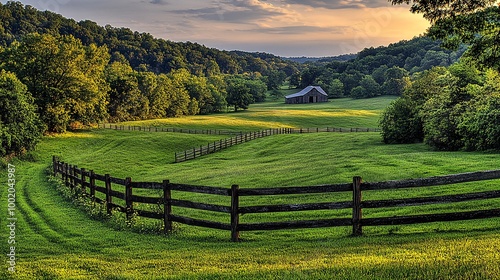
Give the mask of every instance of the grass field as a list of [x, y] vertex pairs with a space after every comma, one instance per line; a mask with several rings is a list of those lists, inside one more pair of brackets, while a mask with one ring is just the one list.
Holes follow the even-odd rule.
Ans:
[[[219, 136], [95, 130], [46, 137], [28, 160], [13, 160], [16, 167], [16, 241], [17, 273], [9, 274], [5, 261], [0, 274], [0, 279], [500, 279], [500, 242], [499, 219], [400, 226], [366, 227], [364, 237], [349, 237], [351, 228], [242, 232], [243, 243], [230, 243], [229, 232], [179, 225], [170, 236], [151, 233], [137, 233], [142, 222], [127, 230], [119, 217], [109, 220], [94, 219], [80, 207], [76, 207], [62, 195], [53, 182], [48, 182], [46, 173], [53, 154], [73, 164], [117, 177], [131, 176], [136, 181], [159, 181], [166, 179], [177, 182], [225, 187], [238, 183], [242, 188], [321, 184], [350, 182], [356, 174], [368, 181], [413, 178], [499, 168], [498, 153], [436, 152], [422, 144], [404, 145], [383, 145], [379, 133], [280, 135], [255, 140], [197, 160], [176, 164], [172, 164], [174, 152], [217, 140]], [[225, 115], [203, 116], [202, 124], [193, 117], [184, 124], [191, 127], [205, 127], [205, 121], [218, 129], [225, 127], [225, 118], [239, 117], [228, 129], [243, 129], [247, 120], [264, 122], [253, 130], [272, 126], [273, 122], [296, 127], [335, 126], [349, 127], [356, 123], [366, 126], [376, 126], [377, 115], [391, 99], [379, 98], [370, 100], [338, 100], [337, 104], [323, 104], [318, 107], [299, 106], [290, 109], [276, 103], [264, 103], [246, 112]], [[432, 189], [366, 193], [364, 199], [416, 196], [499, 189], [498, 180], [485, 183], [464, 184]], [[463, 203], [457, 205], [447, 204], [431, 207], [404, 208], [364, 212], [366, 216], [401, 215], [422, 212], [428, 213], [497, 207], [499, 200], [491, 200], [481, 204]], [[0, 226], [2, 255], [7, 259], [8, 247], [6, 186], [0, 188]], [[279, 203], [296, 197], [263, 198], [255, 203]], [[372, 113], [352, 116], [334, 115], [342, 110], [352, 112], [364, 110]], [[323, 211], [310, 214], [322, 217], [350, 214]], [[7, 173], [0, 173], [2, 186], [6, 185]], [[292, 218], [282, 213], [267, 219]], [[203, 218], [220, 219], [207, 214], [193, 213]], [[330, 198], [304, 197], [305, 202]], [[243, 216], [243, 221], [253, 221], [257, 217]], [[170, 126], [169, 120], [159, 120], [163, 125]], [[195, 199], [218, 200], [214, 198], [191, 197]], [[281, 113], [266, 113], [275, 110]], [[147, 226], [154, 227], [150, 221]]]

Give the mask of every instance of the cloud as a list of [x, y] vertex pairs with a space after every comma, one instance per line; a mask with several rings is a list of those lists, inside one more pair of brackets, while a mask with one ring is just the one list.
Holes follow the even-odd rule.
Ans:
[[207, 7], [194, 9], [175, 10], [171, 12], [177, 14], [182, 14], [212, 21], [222, 21], [234, 23], [248, 23], [263, 20], [268, 20], [271, 18], [293, 16], [295, 12], [268, 2], [259, 0], [221, 0], [217, 1], [212, 1], [211, 7]]
[[303, 35], [306, 37], [311, 34], [316, 33], [342, 34], [354, 31], [352, 27], [348, 26], [323, 27], [315, 26], [306, 26], [301, 25], [297, 26], [291, 26], [269, 27], [265, 28], [265, 27], [257, 29], [239, 30], [246, 32], [253, 32], [269, 34], [282, 35]]
[[312, 8], [340, 9], [365, 8], [388, 7], [390, 5], [387, 0], [342, 0], [338, 1], [334, 0], [335, 1], [321, 0], [283, 0], [282, 2], [289, 4], [294, 4], [308, 6]]
[[167, 0], [151, 0], [150, 3], [155, 4], [163, 5], [167, 5], [169, 3], [165, 1]]

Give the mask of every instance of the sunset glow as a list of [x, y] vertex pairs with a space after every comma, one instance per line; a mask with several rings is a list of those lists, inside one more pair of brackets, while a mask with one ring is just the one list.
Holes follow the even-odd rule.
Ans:
[[109, 0], [105, 1], [71, 0], [22, 0], [23, 4], [32, 6], [41, 10], [51, 10], [78, 21], [89, 19], [103, 26], [107, 24], [116, 27], [127, 27], [135, 31], [150, 33], [156, 37], [174, 41], [189, 41], [220, 49], [267, 52], [282, 56], [327, 56], [358, 52], [366, 47], [385, 45], [423, 34], [429, 26], [428, 22], [419, 15], [410, 14], [408, 6], [392, 6], [389, 2], [382, 0], [369, 1], [349, 0], [338, 1], [316, 0], [299, 1], [295, 0], [230, 0], [204, 1], [186, 0], [182, 1], [164, 0]]

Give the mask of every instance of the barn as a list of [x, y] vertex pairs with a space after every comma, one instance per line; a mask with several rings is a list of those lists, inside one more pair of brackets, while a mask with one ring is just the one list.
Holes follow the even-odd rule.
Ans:
[[285, 103], [288, 104], [300, 104], [309, 103], [328, 102], [328, 96], [326, 92], [319, 86], [309, 86], [297, 93], [285, 96]]

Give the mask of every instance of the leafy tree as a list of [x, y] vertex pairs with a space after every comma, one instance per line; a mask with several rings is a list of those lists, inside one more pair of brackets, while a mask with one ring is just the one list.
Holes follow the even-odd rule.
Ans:
[[14, 74], [1, 70], [0, 73], [0, 106], [2, 109], [0, 112], [0, 140], [1, 144], [0, 151], [0, 156], [3, 157], [9, 154], [13, 153], [17, 154], [34, 149], [35, 146], [41, 139], [44, 126], [36, 113], [36, 108], [33, 103], [33, 99], [27, 91], [27, 87], [20, 82]]
[[248, 87], [243, 79], [231, 79], [228, 83], [228, 87], [227, 92], [228, 94], [227, 99], [228, 105], [233, 106], [236, 112], [239, 108], [243, 109], [247, 109], [250, 104], [253, 103], [253, 97], [251, 93], [251, 89]]
[[139, 85], [136, 74], [130, 66], [119, 62], [115, 62], [106, 67], [106, 80], [110, 87], [109, 95], [110, 101], [108, 108], [111, 121], [119, 121], [143, 119], [149, 115], [149, 101], [147, 97], [142, 94]]
[[65, 36], [55, 37], [51, 35], [30, 34], [26, 36], [19, 42], [13, 44], [1, 54], [2, 61], [5, 61], [4, 68], [15, 73], [20, 80], [27, 86], [29, 91], [33, 96], [42, 120], [47, 124], [49, 131], [62, 132], [69, 128], [72, 124], [79, 123], [87, 125], [101, 121], [107, 116], [106, 105], [106, 99], [107, 85], [104, 79], [103, 71], [109, 60], [109, 56], [105, 47], [97, 47], [93, 45], [84, 47], [80, 41], [71, 36]]
[[485, 82], [482, 87], [476, 86], [468, 88], [474, 98], [465, 105], [466, 111], [462, 116], [458, 128], [464, 142], [464, 148], [467, 150], [486, 150], [493, 149], [500, 150], [500, 73], [490, 70], [485, 73]]
[[354, 87], [351, 91], [350, 95], [351, 97], [356, 99], [367, 98], [368, 94], [368, 92], [365, 88], [361, 86]]
[[327, 89], [329, 97], [334, 98], [343, 97], [344, 95], [344, 85], [340, 79], [335, 79], [334, 78]]
[[382, 136], [384, 143], [389, 144], [411, 143], [420, 142], [422, 141], [424, 136], [423, 132], [422, 123], [419, 114], [418, 107], [408, 98], [400, 97], [393, 101], [383, 113], [380, 120], [380, 126], [382, 130]]
[[369, 75], [367, 75], [363, 77], [363, 78], [360, 82], [360, 86], [364, 88], [366, 91], [366, 96], [364, 97], [374, 97], [380, 95], [381, 88], [379, 84]]
[[404, 90], [409, 84], [409, 75], [408, 71], [402, 68], [398, 67], [393, 67], [388, 69], [385, 73], [386, 79], [383, 85], [383, 92], [387, 95], [402, 95]]
[[462, 44], [471, 45], [466, 55], [479, 65], [488, 67], [492, 67], [498, 70], [500, 66], [500, 51], [497, 46], [500, 39], [500, 7], [497, 6], [497, 0], [480, 0], [472, 1], [452, 0], [448, 1], [428, 0], [391, 0], [392, 4], [412, 3], [411, 12], [421, 14], [433, 24], [428, 33], [432, 38], [444, 40], [444, 46], [453, 48], [457, 48]]
[[267, 88], [268, 90], [279, 89], [284, 82], [286, 78], [287, 77], [285, 71], [271, 70], [268, 75], [266, 81], [267, 79], [266, 85], [267, 83]]

